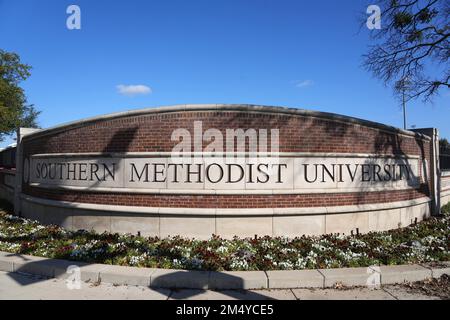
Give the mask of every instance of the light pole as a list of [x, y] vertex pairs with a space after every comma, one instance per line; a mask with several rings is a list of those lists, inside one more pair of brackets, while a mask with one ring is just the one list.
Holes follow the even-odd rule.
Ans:
[[406, 92], [408, 84], [408, 77], [404, 77], [396, 83], [397, 89], [401, 90], [402, 94], [402, 99], [403, 119], [403, 125], [405, 131], [407, 129], [406, 112]]
[[402, 99], [403, 115], [403, 120], [404, 130], [408, 129], [407, 128], [406, 119], [406, 109], [405, 92], [405, 88], [403, 85], [402, 94]]

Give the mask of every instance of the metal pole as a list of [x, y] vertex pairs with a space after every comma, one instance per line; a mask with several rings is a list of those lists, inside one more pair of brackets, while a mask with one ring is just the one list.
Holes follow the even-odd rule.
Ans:
[[403, 110], [403, 114], [404, 130], [408, 129], [407, 128], [406, 121], [406, 111], [405, 94], [405, 88], [403, 88], [402, 100]]

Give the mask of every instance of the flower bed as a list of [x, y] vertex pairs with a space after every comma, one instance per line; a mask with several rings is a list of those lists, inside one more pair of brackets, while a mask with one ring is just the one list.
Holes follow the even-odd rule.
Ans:
[[301, 237], [292, 239], [279, 237], [273, 238], [267, 237], [225, 240], [215, 236], [206, 241], [176, 237], [162, 239], [155, 237], [148, 238], [137, 236], [106, 233], [101, 234], [85, 231], [69, 231], [57, 226], [44, 226], [35, 221], [19, 218], [12, 215], [5, 205], [0, 205], [0, 251], [54, 258], [99, 263], [147, 267], [206, 270], [284, 270], [322, 268], [361, 267], [381, 264], [385, 265], [406, 264], [450, 260], [450, 203], [443, 208], [446, 213], [443, 217], [433, 218], [405, 228], [383, 232], [373, 232], [362, 235], [345, 235], [333, 234], [314, 237]]

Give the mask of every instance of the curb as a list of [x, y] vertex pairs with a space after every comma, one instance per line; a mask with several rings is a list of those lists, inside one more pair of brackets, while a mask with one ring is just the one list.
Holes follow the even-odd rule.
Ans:
[[360, 268], [321, 269], [274, 271], [223, 271], [225, 272], [142, 268], [88, 263], [54, 259], [9, 253], [0, 251], [0, 271], [25, 273], [50, 278], [66, 279], [71, 275], [66, 271], [69, 266], [79, 266], [81, 281], [94, 283], [103, 282], [118, 285], [136, 285], [157, 288], [212, 289], [216, 290], [235, 289], [284, 289], [307, 288], [325, 288], [332, 287], [338, 284], [346, 286], [367, 286], [369, 279], [374, 277], [378, 279], [377, 284], [383, 285], [399, 283], [407, 281], [419, 281], [431, 278], [438, 278], [444, 274], [450, 275], [450, 261], [442, 262], [407, 265], [387, 266]]

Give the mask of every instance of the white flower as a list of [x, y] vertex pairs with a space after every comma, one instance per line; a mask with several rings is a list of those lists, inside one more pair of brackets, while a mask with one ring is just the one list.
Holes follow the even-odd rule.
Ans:
[[313, 245], [312, 243], [312, 246], [313, 248], [318, 250], [322, 252], [328, 249], [326, 248], [328, 247], [323, 246], [325, 245], [319, 244], [314, 243]]
[[350, 238], [349, 241], [351, 246], [358, 248], [363, 248], [367, 246], [367, 244], [365, 242], [355, 238]]
[[228, 247], [221, 245], [223, 246], [218, 247], [216, 251], [219, 253], [223, 254], [224, 253], [228, 252]]
[[291, 262], [287, 261], [283, 261], [281, 262], [280, 262], [276, 265], [281, 269], [286, 270], [293, 269], [294, 267], [294, 266]]
[[267, 254], [263, 257], [266, 259], [271, 261], [275, 260], [275, 257], [271, 256], [273, 255]]
[[283, 248], [280, 250], [283, 254], [296, 253], [297, 251], [297, 250], [292, 248]]
[[232, 269], [247, 270], [249, 267], [248, 262], [246, 260], [236, 259], [232, 259], [230, 266]]
[[144, 253], [140, 255], [132, 256], [130, 257], [129, 262], [132, 265], [138, 265], [140, 263], [145, 261], [148, 257], [147, 253], [145, 251]]
[[307, 260], [302, 257], [298, 257], [297, 261], [295, 263], [295, 268], [298, 269], [302, 269], [306, 268], [307, 262]]

